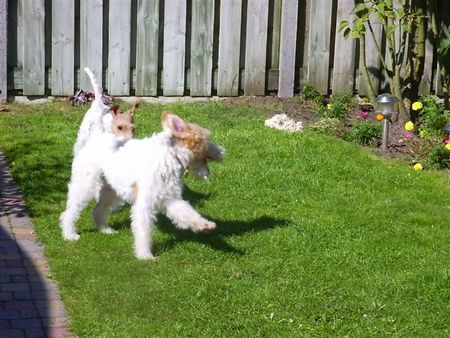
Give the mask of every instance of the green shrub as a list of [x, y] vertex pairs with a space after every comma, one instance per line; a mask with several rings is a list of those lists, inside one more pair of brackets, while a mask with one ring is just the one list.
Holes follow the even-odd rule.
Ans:
[[346, 103], [339, 101], [332, 103], [331, 102], [326, 106], [320, 106], [318, 110], [316, 110], [316, 115], [321, 118], [335, 118], [340, 120], [344, 120], [347, 116], [349, 111], [349, 107]]
[[324, 98], [324, 94], [315, 88], [315, 87], [308, 83], [306, 83], [301, 93], [306, 101], [312, 101], [317, 103], [321, 103], [322, 102]]
[[346, 132], [344, 123], [340, 120], [336, 118], [330, 118], [326, 117], [328, 118], [323, 118], [318, 121], [309, 127], [312, 131], [323, 134], [334, 136], [339, 138], [343, 138], [346, 136]]
[[426, 161], [427, 165], [431, 168], [438, 169], [443, 169], [450, 168], [450, 151], [445, 148], [442, 144], [439, 144], [432, 149], [428, 156]]
[[428, 96], [424, 96], [419, 100], [424, 104], [419, 116], [422, 128], [435, 135], [442, 135], [444, 128], [450, 119], [450, 112], [446, 111], [442, 105], [437, 103], [435, 97], [431, 95], [426, 95]]
[[369, 122], [365, 121], [355, 123], [347, 138], [350, 141], [356, 142], [361, 145], [368, 146], [377, 146], [380, 144], [382, 133], [382, 125], [378, 123]]

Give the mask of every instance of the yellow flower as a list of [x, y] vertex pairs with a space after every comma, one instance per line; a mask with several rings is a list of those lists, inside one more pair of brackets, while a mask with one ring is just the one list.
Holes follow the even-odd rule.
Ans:
[[420, 130], [419, 135], [421, 138], [426, 138], [424, 137], [428, 136], [428, 132], [425, 130]]
[[423, 108], [423, 104], [421, 102], [417, 101], [412, 104], [412, 109], [415, 111], [421, 110]]
[[450, 151], [450, 143], [446, 143], [448, 144], [445, 144], [445, 148]]
[[413, 168], [415, 171], [419, 171], [423, 170], [423, 168], [422, 164], [418, 163], [417, 163], [415, 164], [414, 164]]
[[384, 115], [382, 114], [377, 114], [376, 117], [377, 122], [378, 121], [382, 121], [384, 119]]
[[334, 109], [333, 108], [333, 104], [329, 103], [327, 105], [327, 109], [330, 110]]
[[405, 127], [404, 125], [405, 130], [409, 131], [413, 131], [414, 129], [414, 123], [413, 123], [410, 121], [408, 121], [405, 125]]

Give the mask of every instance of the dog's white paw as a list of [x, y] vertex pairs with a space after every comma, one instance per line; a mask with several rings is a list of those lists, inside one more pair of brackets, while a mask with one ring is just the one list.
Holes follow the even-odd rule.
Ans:
[[140, 260], [155, 260], [156, 258], [149, 252], [147, 253], [135, 253], [135, 257]]
[[78, 241], [80, 239], [80, 235], [75, 232], [72, 232], [68, 233], [63, 233], [63, 238], [67, 241]]
[[100, 232], [104, 234], [116, 234], [117, 232], [117, 231], [109, 227], [103, 227], [99, 229]]
[[205, 220], [200, 226], [199, 225], [198, 231], [208, 233], [212, 232], [216, 227], [216, 224], [213, 222]]

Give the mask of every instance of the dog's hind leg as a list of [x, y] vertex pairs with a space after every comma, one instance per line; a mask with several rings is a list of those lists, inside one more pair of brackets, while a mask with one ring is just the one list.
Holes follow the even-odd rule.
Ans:
[[76, 230], [76, 224], [81, 212], [89, 201], [94, 198], [95, 192], [95, 186], [97, 183], [98, 176], [93, 173], [89, 174], [85, 173], [80, 173], [72, 176], [69, 186], [68, 197], [66, 209], [60, 216], [60, 225], [64, 239], [72, 241], [78, 240], [80, 237]]
[[178, 227], [182, 229], [189, 229], [195, 232], [209, 232], [215, 229], [216, 224], [204, 218], [195, 210], [192, 207], [189, 203], [183, 200], [179, 199], [175, 199], [167, 202], [165, 206], [165, 213], [167, 217], [171, 219], [174, 224]]
[[119, 198], [115, 192], [107, 182], [103, 182], [102, 186], [97, 203], [94, 208], [92, 214], [96, 225], [100, 232], [107, 234], [112, 234], [117, 232], [106, 224], [106, 220], [110, 212], [118, 206], [120, 202]]

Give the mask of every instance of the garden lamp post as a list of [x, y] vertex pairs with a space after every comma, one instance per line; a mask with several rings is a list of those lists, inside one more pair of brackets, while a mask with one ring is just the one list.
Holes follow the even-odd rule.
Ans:
[[382, 151], [386, 153], [388, 145], [389, 126], [392, 116], [396, 110], [396, 106], [398, 99], [394, 96], [390, 94], [382, 94], [378, 95], [376, 99], [378, 111], [384, 116], [383, 123], [382, 146]]

